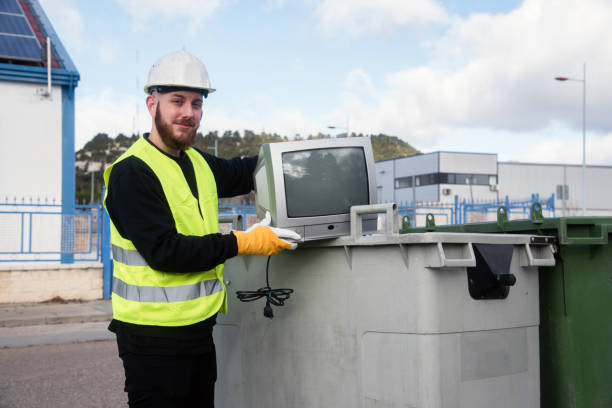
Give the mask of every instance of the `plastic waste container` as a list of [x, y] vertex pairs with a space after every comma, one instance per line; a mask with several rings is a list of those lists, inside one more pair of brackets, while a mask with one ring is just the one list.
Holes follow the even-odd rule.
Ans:
[[218, 317], [215, 333], [218, 361], [216, 407], [286, 408], [327, 407], [343, 408], [406, 407], [470, 407], [539, 407], [538, 266], [555, 264], [551, 245], [534, 241], [528, 235], [433, 233], [407, 234], [387, 233], [379, 236], [347, 237], [303, 244], [295, 251], [282, 253], [270, 259], [269, 272], [270, 287], [295, 289], [283, 307], [275, 308], [273, 320], [262, 316], [264, 302], [240, 303], [234, 294], [237, 290], [253, 290], [266, 285], [266, 257], [249, 256], [233, 258], [225, 264], [225, 277], [229, 299], [229, 313]]
[[541, 404], [543, 408], [612, 408], [612, 388], [610, 381], [612, 377], [612, 326], [609, 315], [612, 309], [612, 246], [609, 241], [609, 235], [612, 231], [612, 217], [564, 217], [543, 219], [537, 203], [533, 206], [531, 219], [508, 221], [503, 207], [498, 210], [498, 222], [453, 225], [413, 229], [407, 228], [401, 232], [422, 232], [427, 230], [464, 233], [506, 233], [535, 234], [555, 237], [556, 266], [541, 269], [539, 284], [540, 304], [540, 350]]

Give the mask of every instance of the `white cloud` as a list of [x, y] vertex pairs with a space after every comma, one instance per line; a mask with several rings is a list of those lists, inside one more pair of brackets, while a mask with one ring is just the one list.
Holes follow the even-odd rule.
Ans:
[[306, 138], [310, 134], [317, 134], [320, 130], [320, 121], [315, 118], [306, 115], [297, 108], [287, 107], [286, 108], [274, 110], [263, 116], [261, 111], [247, 110], [235, 112], [234, 111], [230, 114], [222, 110], [213, 108], [209, 111], [205, 110], [204, 117], [200, 129], [201, 133], [206, 133], [210, 130], [217, 130], [221, 132], [228, 130], [237, 130], [241, 132], [246, 129], [256, 132], [276, 133], [282, 136], [294, 137], [297, 133]]
[[[75, 146], [77, 150], [98, 133], [106, 133], [113, 138], [120, 133], [128, 134], [148, 132], [151, 128], [151, 119], [144, 103], [144, 97], [119, 94], [109, 88], [102, 90], [99, 94], [77, 97], [76, 106], [76, 137]], [[321, 121], [303, 114], [299, 109], [290, 107], [274, 110], [264, 115], [258, 110], [247, 110], [227, 112], [205, 104], [204, 112], [199, 131], [205, 134], [211, 131], [219, 131], [221, 135], [225, 130], [238, 131], [242, 134], [245, 129], [257, 132], [277, 133], [283, 136], [294, 137], [297, 133], [304, 137], [321, 132], [320, 125]]]
[[82, 21], [82, 17], [78, 10], [73, 5], [73, 0], [41, 0], [40, 2], [45, 12], [52, 23], [55, 30], [58, 34], [63, 44], [69, 49], [81, 50], [85, 47], [84, 39], [84, 25]]
[[128, 134], [149, 131], [151, 127], [151, 120], [144, 102], [144, 97], [139, 97], [118, 94], [107, 88], [103, 90], [98, 94], [81, 97], [77, 96], [75, 111], [75, 146], [77, 150], [98, 133], [106, 133], [113, 138], [120, 133]]
[[[490, 15], [477, 14], [464, 19], [454, 17], [445, 36], [431, 48], [434, 58], [426, 65], [389, 74], [381, 81], [375, 82], [361, 69], [349, 74], [345, 86], [347, 98], [341, 109], [348, 113], [357, 130], [397, 134], [420, 148], [439, 146], [439, 142], [466, 128], [475, 127], [490, 129], [492, 134], [500, 130], [519, 133], [536, 133], [557, 120], [578, 131], [582, 125], [582, 83], [558, 82], [552, 78], [561, 74], [581, 79], [583, 61], [587, 61], [587, 130], [607, 134], [612, 130], [612, 116], [608, 113], [612, 102], [612, 83], [609, 79], [609, 68], [612, 64], [612, 56], [604, 39], [612, 37], [612, 4], [603, 0], [568, 0], [562, 1], [526, 0], [519, 8], [507, 14]], [[612, 144], [600, 141], [597, 146], [606, 152], [598, 152], [598, 160], [612, 159]], [[546, 139], [551, 143], [550, 150], [562, 161], [567, 157], [560, 141], [557, 146], [553, 139]], [[362, 90], [356, 83], [364, 84]]]
[[414, 0], [410, 1], [382, 0], [375, 1], [369, 0], [323, 0], [318, 6], [316, 11], [320, 20], [319, 24], [321, 29], [326, 32], [338, 32], [345, 31], [355, 35], [367, 32], [385, 33], [391, 31], [396, 26], [409, 24], [414, 25], [420, 25], [435, 22], [443, 22], [449, 19], [444, 9], [434, 0]]
[[164, 0], [116, 0], [118, 4], [128, 12], [133, 18], [136, 24], [137, 28], [141, 28], [148, 21], [155, 18], [186, 18], [191, 21], [191, 28], [212, 15], [221, 4], [221, 0], [176, 0], [172, 1]]
[[[546, 140], [533, 144], [526, 153], [519, 157], [520, 161], [531, 162], [566, 163], [578, 164], [582, 162], [582, 139], [578, 133], [572, 140]], [[610, 165], [612, 162], [612, 132], [604, 135], [592, 134], [588, 134], [586, 140], [586, 162], [589, 164], [606, 164]]]

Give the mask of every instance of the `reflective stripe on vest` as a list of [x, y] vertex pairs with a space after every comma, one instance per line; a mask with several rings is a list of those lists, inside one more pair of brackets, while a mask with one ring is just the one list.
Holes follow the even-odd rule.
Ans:
[[112, 252], [112, 256], [113, 260], [129, 266], [148, 266], [147, 262], [137, 250], [131, 250], [122, 248], [116, 245], [111, 245]]
[[157, 287], [130, 285], [113, 276], [113, 292], [124, 299], [139, 302], [178, 302], [191, 300], [211, 295], [219, 292], [223, 290], [221, 282], [217, 279], [213, 279], [199, 282], [194, 284], [171, 287]]

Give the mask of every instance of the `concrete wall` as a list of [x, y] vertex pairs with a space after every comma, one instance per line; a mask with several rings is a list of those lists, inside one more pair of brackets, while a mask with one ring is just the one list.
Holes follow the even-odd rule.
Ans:
[[408, 188], [399, 189], [395, 191], [396, 198], [395, 202], [403, 204], [411, 204], [413, 201], [413, 194], [414, 194], [416, 202], [438, 202], [439, 189], [437, 184], [432, 185], [428, 185], [415, 187], [414, 189], [410, 187]]
[[44, 265], [36, 264], [22, 264], [0, 265], [0, 303], [11, 303], [40, 302], [59, 297], [66, 300], [95, 300], [103, 298], [103, 274], [102, 263], [78, 263], [70, 265], [48, 264]]
[[[53, 86], [51, 97], [41, 97], [41, 92], [47, 90], [45, 85], [0, 80], [0, 147], [0, 203], [12, 202], [61, 204], [62, 197], [62, 86]], [[8, 211], [27, 212], [61, 212], [61, 207], [13, 206], [1, 205], [0, 213], [0, 252], [19, 252], [23, 246], [25, 252], [56, 251], [60, 250], [62, 220], [60, 215], [36, 214], [9, 214]], [[47, 259], [46, 255], [29, 255], [29, 259]], [[1, 259], [19, 259], [18, 255], [5, 255]]]
[[434, 173], [439, 172], [439, 155], [438, 151], [433, 153], [425, 154], [396, 159], [395, 170], [395, 178], [398, 178], [407, 176]]
[[57, 203], [61, 203], [62, 161], [62, 91], [60, 86], [52, 86], [52, 98], [43, 98], [37, 94], [39, 89], [46, 88], [40, 84], [0, 81], [0, 147], [0, 201], [4, 201], [5, 197], [20, 199], [24, 197], [55, 199]]
[[465, 153], [451, 152], [440, 152], [440, 167], [439, 171], [443, 173], [459, 173], [482, 174], [497, 174], [497, 154], [491, 154]]
[[[501, 198], [507, 195], [512, 198], [528, 198], [530, 193], [538, 193], [542, 199], [556, 192], [556, 185], [568, 184], [569, 189], [569, 198], [566, 202], [566, 216], [573, 216], [581, 215], [582, 201], [582, 165], [546, 164], [506, 162], [499, 162], [499, 185]], [[587, 166], [585, 174], [586, 186], [586, 215], [612, 215], [612, 190], [606, 187], [606, 182], [612, 178], [612, 166]], [[563, 201], [555, 197], [556, 216], [562, 216]]]
[[[449, 203], [454, 203], [454, 196], [457, 195], [460, 201], [464, 199], [469, 202], [473, 197], [474, 202], [498, 200], [498, 196], [504, 198], [495, 191], [492, 191], [488, 185], [472, 185], [472, 186], [464, 184], [440, 184], [440, 202]], [[451, 190], [448, 195], [443, 194], [445, 189]]]

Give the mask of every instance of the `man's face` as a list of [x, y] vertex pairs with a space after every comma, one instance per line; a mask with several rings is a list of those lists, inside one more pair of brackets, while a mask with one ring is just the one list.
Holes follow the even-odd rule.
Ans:
[[177, 91], [157, 95], [158, 101], [156, 108], [154, 121], [157, 130], [165, 145], [173, 149], [183, 150], [192, 146], [195, 142], [196, 133], [202, 117], [202, 110], [203, 98], [199, 93], [188, 91]]

